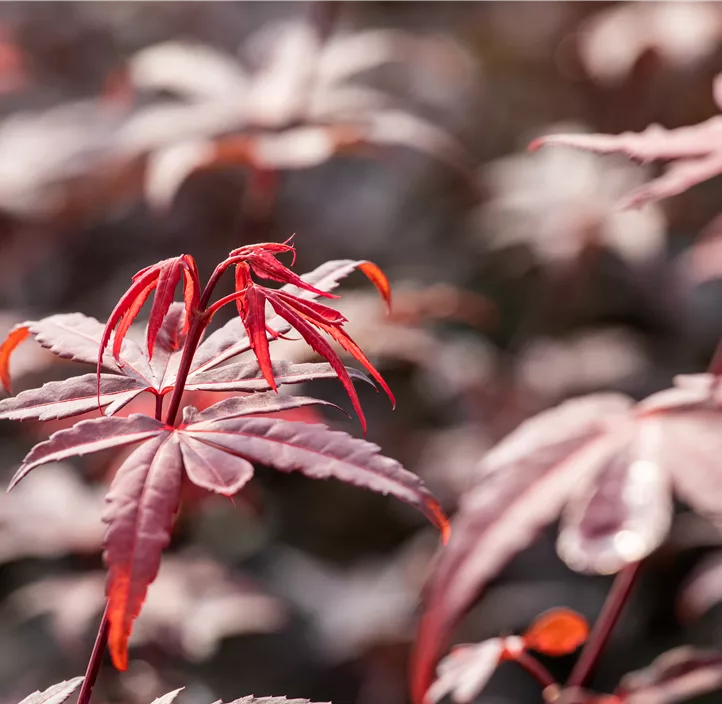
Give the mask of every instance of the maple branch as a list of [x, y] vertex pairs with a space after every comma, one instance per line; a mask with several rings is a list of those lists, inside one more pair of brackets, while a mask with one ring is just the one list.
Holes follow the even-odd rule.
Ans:
[[549, 687], [558, 687], [558, 683], [546, 667], [534, 657], [525, 652], [522, 652], [514, 657], [514, 660], [535, 679], [545, 690]]
[[106, 604], [93, 648], [88, 664], [82, 686], [78, 697], [77, 704], [89, 704], [93, 689], [100, 669], [107, 644], [109, 631], [108, 608], [108, 603], [106, 600]]
[[641, 562], [636, 562], [625, 567], [618, 573], [581, 654], [575, 665], [565, 687], [582, 687], [591, 674], [606, 644], [626, 602], [640, 570]]

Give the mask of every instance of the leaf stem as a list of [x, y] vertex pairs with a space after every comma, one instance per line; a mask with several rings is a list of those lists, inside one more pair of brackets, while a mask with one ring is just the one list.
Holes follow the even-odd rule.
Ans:
[[199, 304], [199, 309], [194, 312], [185, 343], [182, 356], [166, 416], [165, 423], [170, 426], [174, 424], [185, 388], [186, 381], [191, 368], [192, 362], [203, 331], [208, 324], [210, 317], [207, 312], [207, 307], [214, 289], [224, 272], [228, 267], [227, 262], [223, 262], [215, 268], [204, 289]]
[[539, 684], [545, 689], [551, 686], [558, 686], [557, 682], [553, 676], [545, 666], [534, 657], [526, 652], [523, 652], [513, 658], [517, 663], [532, 676], [536, 679]]
[[565, 687], [582, 687], [590, 676], [605, 646], [629, 596], [640, 570], [641, 562], [637, 562], [629, 565], [621, 570], [617, 575], [589, 637], [577, 661], [567, 682]]
[[102, 618], [91, 655], [89, 660], [82, 686], [78, 697], [77, 704], [89, 704], [93, 689], [100, 669], [107, 644], [109, 631], [108, 608], [107, 601]]
[[163, 395], [157, 394], [155, 398], [155, 416], [156, 420], [161, 421], [162, 419], [163, 399]]

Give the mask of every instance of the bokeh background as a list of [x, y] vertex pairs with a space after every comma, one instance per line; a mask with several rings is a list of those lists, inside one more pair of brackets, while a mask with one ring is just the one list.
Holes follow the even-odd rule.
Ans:
[[[206, 276], [232, 247], [296, 235], [300, 273], [333, 258], [367, 258], [381, 265], [394, 283], [395, 303], [391, 319], [361, 275], [344, 282], [340, 306], [351, 320], [349, 331], [387, 377], [399, 401], [394, 412], [383, 396], [361, 388], [372, 440], [424, 479], [452, 514], [483, 453], [524, 419], [572, 395], [614, 389], [640, 398], [669, 384], [674, 374], [704, 370], [722, 333], [722, 262], [694, 257], [700, 238], [718, 236], [721, 186], [717, 178], [669, 201], [632, 212], [620, 211], [617, 200], [654, 170], [562, 149], [526, 152], [529, 140], [552, 131], [636, 131], [655, 121], [672, 128], [713, 117], [712, 79], [722, 70], [722, 5], [712, 3], [400, 2], [328, 3], [8, 3], [0, 4], [0, 326], [76, 309], [104, 320], [136, 270], [164, 257], [190, 252]], [[183, 704], [274, 693], [342, 704], [399, 704], [406, 701], [407, 660], [422, 586], [439, 542], [432, 529], [404, 505], [344, 485], [259, 470], [255, 481], [233, 502], [188, 490], [160, 576], [136, 627], [129, 670], [118, 674], [106, 662], [96, 689], [95, 702], [141, 704], [184, 685]], [[0, 493], [0, 702], [12, 704], [36, 688], [83, 673], [103, 605], [101, 496], [119, 458], [102, 455], [41, 469], [9, 496]], [[598, 670], [594, 688], [610, 692], [621, 675], [677, 644], [722, 645], [722, 541], [715, 531], [681, 507], [671, 538], [652, 558]], [[594, 618], [610, 580], [574, 575], [556, 558], [552, 529], [499, 576], [458, 630], [457, 641], [471, 641], [522, 628], [545, 608], [564, 604]], [[15, 391], [80, 372], [29, 342], [12, 359]], [[31, 445], [62, 424], [0, 424], [0, 473], [5, 483]], [[539, 702], [535, 684], [506, 664], [480, 702]], [[274, 353], [297, 361], [312, 359], [302, 345], [278, 340]], [[307, 391], [348, 406], [339, 384], [323, 382]], [[564, 657], [548, 664], [561, 678], [574, 661]], [[359, 434], [359, 425], [331, 416], [326, 421]]]

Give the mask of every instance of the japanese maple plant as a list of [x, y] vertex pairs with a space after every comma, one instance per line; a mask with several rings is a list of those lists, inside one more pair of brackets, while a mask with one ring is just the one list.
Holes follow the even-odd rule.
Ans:
[[[353, 380], [371, 380], [361, 372], [345, 367], [330, 342], [334, 341], [355, 358], [394, 401], [387, 384], [343, 328], [346, 320], [338, 311], [316, 300], [337, 297], [330, 292], [354, 269], [365, 273], [390, 305], [390, 285], [381, 270], [369, 261], [330, 261], [301, 278], [279, 260], [279, 256], [296, 254], [292, 243], [253, 244], [230, 252], [202, 287], [194, 258], [186, 254], [159, 262], [138, 272], [105, 324], [78, 313], [56, 315], [15, 326], [0, 350], [0, 371], [4, 385], [9, 388], [9, 360], [12, 350], [30, 335], [60, 357], [95, 364], [98, 371], [47, 384], [0, 401], [0, 418], [23, 420], [63, 419], [101, 409], [103, 416], [79, 421], [68, 429], [59, 430], [30, 450], [11, 482], [10, 490], [39, 465], [112, 448], [136, 444], [116, 473], [106, 497], [104, 559], [108, 569], [106, 607], [78, 700], [80, 704], [88, 704], [106, 645], [118, 670], [128, 667], [128, 640], [151, 583], [155, 580], [179, 504], [183, 472], [195, 485], [227, 497], [237, 493], [252, 476], [255, 463], [318, 478], [331, 477], [395, 497], [421, 510], [445, 537], [449, 527], [440, 506], [421, 481], [397, 462], [380, 454], [378, 446], [319, 424], [309, 424], [264, 415], [315, 404], [332, 405], [318, 399], [279, 394], [280, 386], [331, 377], [341, 380], [365, 432], [366, 425]], [[294, 364], [271, 361], [269, 343], [293, 330], [327, 362]], [[184, 392], [196, 390], [239, 392], [201, 411], [183, 403]], [[143, 391], [155, 396], [155, 416], [134, 413], [122, 418], [115, 415]], [[238, 316], [203, 339], [215, 313], [228, 304], [237, 306]], [[235, 276], [235, 292], [212, 301], [215, 286], [229, 269]], [[144, 341], [133, 335], [132, 324], [152, 296]], [[62, 701], [80, 681], [59, 684], [47, 701]], [[234, 361], [245, 352], [253, 352], [250, 360]], [[180, 286], [183, 302], [173, 301]]]

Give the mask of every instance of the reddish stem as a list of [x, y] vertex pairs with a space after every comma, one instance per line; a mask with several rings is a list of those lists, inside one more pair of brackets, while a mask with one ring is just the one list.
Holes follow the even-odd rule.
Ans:
[[89, 704], [92, 693], [102, 662], [108, 639], [109, 628], [108, 611], [107, 601], [100, 625], [86, 671], [84, 679], [78, 698], [77, 704]]
[[565, 687], [582, 687], [591, 675], [630, 594], [641, 567], [641, 562], [628, 565], [618, 573], [581, 654], [575, 665]]
[[212, 293], [220, 278], [229, 265], [227, 260], [218, 265], [207, 282], [199, 303], [199, 310], [195, 310], [186, 339], [180, 364], [169, 403], [165, 421], [166, 425], [173, 425], [177, 415], [188, 375], [190, 371], [193, 359], [202, 334], [210, 319], [206, 309]]
[[544, 690], [551, 686], [558, 686], [557, 682], [553, 676], [544, 665], [541, 664], [537, 659], [526, 652], [522, 652], [513, 659], [516, 662], [539, 682]]

